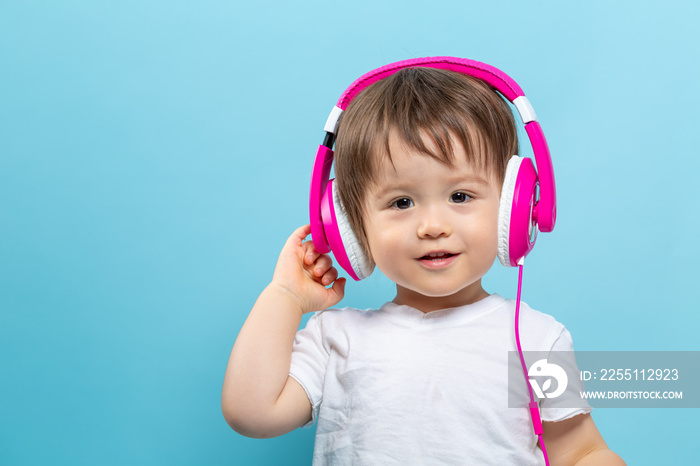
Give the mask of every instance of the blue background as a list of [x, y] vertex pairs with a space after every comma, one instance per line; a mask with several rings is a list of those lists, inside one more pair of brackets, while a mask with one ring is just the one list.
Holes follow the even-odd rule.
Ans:
[[[574, 2], [443, 1], [429, 7], [426, 1], [285, 2], [163, 1], [3, 1], [0, 23], [0, 465], [241, 464], [310, 464], [314, 429], [299, 430], [271, 441], [247, 439], [229, 429], [220, 412], [220, 390], [229, 351], [254, 300], [270, 279], [280, 249], [289, 233], [306, 221], [309, 172], [327, 114], [344, 88], [363, 72], [393, 61], [420, 56], [457, 55], [491, 63], [513, 76], [528, 94], [548, 137], [557, 176], [559, 214], [556, 232], [541, 236], [525, 267], [524, 300], [559, 319], [572, 331], [577, 350], [700, 350], [696, 336], [700, 318], [694, 293], [698, 278], [698, 121], [700, 70], [697, 2], [592, 1]], [[631, 464], [696, 464], [699, 453], [697, 409], [597, 409], [593, 415], [607, 443]], [[392, 297], [392, 285], [377, 273], [368, 281], [350, 286], [343, 304], [370, 308]], [[495, 266], [484, 282], [488, 291], [515, 297], [517, 272]]]

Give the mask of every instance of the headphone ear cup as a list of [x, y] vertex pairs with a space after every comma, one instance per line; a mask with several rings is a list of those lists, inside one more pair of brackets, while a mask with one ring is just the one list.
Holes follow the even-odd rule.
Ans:
[[366, 254], [352, 229], [336, 190], [334, 180], [330, 180], [323, 195], [321, 208], [324, 228], [328, 242], [337, 262], [353, 279], [358, 281], [368, 277], [372, 272], [375, 265], [372, 259]]
[[519, 261], [531, 251], [535, 244], [537, 228], [536, 224], [533, 220], [533, 212], [537, 182], [537, 174], [531, 159], [513, 156], [509, 161], [506, 171], [499, 207], [498, 224], [498, 257], [503, 266], [517, 266]]

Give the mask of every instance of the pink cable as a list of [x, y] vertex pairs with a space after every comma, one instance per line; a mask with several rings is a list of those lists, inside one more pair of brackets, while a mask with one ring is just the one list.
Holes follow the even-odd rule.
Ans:
[[517, 347], [523, 372], [528, 389], [530, 401], [529, 407], [534, 429], [536, 434], [539, 438], [540, 445], [545, 461], [546, 466], [549, 466], [549, 463], [542, 435], [542, 425], [537, 402], [535, 402], [531, 385], [530, 384], [525, 361], [521, 346], [519, 334], [519, 316], [521, 297], [523, 266], [522, 259], [519, 264], [519, 273], [516, 305], [515, 318], [515, 335]]

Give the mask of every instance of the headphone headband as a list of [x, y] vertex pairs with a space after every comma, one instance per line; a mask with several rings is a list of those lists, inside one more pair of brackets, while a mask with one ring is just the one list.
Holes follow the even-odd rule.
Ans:
[[405, 60], [383, 66], [367, 73], [352, 83], [339, 99], [337, 105], [340, 109], [345, 110], [350, 102], [363, 90], [372, 84], [393, 74], [405, 68], [424, 67], [448, 70], [470, 75], [491, 85], [512, 102], [519, 97], [524, 96], [523, 91], [515, 81], [503, 72], [492, 66], [477, 61], [460, 58], [444, 57], [430, 57]]

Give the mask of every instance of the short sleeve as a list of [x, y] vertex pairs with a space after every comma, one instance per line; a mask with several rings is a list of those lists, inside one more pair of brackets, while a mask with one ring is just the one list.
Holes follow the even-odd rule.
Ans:
[[323, 337], [322, 312], [318, 312], [310, 318], [305, 327], [297, 332], [294, 342], [289, 375], [297, 381], [304, 389], [312, 406], [312, 420], [303, 427], [312, 426], [316, 421], [320, 404], [322, 400], [323, 386], [329, 355], [323, 343]]
[[586, 399], [580, 395], [584, 390], [583, 382], [579, 376], [580, 372], [576, 362], [572, 338], [567, 328], [563, 328], [551, 348], [548, 361], [562, 367], [568, 376], [568, 382], [565, 391], [559, 396], [555, 398], [544, 398], [540, 404], [542, 421], [562, 421], [580, 414], [590, 413], [592, 408]]

